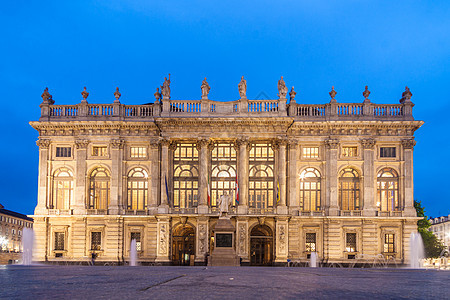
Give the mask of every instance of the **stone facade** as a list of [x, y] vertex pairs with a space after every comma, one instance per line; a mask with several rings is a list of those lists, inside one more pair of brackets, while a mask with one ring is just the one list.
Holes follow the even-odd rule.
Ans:
[[203, 264], [214, 246], [212, 230], [218, 220], [217, 200], [225, 192], [232, 194], [233, 204], [228, 214], [235, 229], [233, 246], [242, 264], [261, 265], [285, 264], [287, 260], [306, 262], [311, 252], [317, 252], [319, 259], [327, 263], [350, 263], [352, 259], [369, 260], [382, 256], [398, 263], [407, 263], [409, 251], [408, 241], [411, 233], [417, 230], [417, 219], [413, 205], [413, 162], [414, 132], [424, 123], [413, 119], [409, 88], [404, 92], [399, 104], [372, 104], [366, 89], [363, 103], [337, 103], [335, 90], [330, 91], [331, 100], [328, 104], [318, 105], [297, 104], [292, 88], [290, 104], [285, 99], [287, 88], [281, 83], [279, 100], [248, 100], [241, 82], [239, 88], [241, 100], [221, 102], [208, 99], [209, 85], [202, 84], [202, 100], [170, 100], [170, 75], [162, 89], [164, 97], [157, 90], [155, 103], [147, 105], [125, 105], [120, 103], [118, 93], [113, 104], [88, 104], [85, 93], [79, 105], [55, 105], [47, 89], [43, 96], [40, 120], [29, 124], [39, 132], [39, 176], [38, 199], [34, 217], [37, 248], [34, 259], [41, 261], [88, 260], [94, 251], [99, 262], [123, 262], [129, 259], [131, 238], [136, 239], [140, 263]]
[[429, 219], [431, 225], [429, 230], [434, 233], [437, 237], [437, 238], [441, 240], [445, 246], [449, 247], [450, 245], [450, 215], [446, 216], [443, 216]]

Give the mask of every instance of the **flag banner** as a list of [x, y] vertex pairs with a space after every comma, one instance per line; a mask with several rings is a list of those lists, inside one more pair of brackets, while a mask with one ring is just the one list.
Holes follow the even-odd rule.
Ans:
[[238, 182], [238, 178], [236, 175], [235, 191], [236, 196], [235, 196], [236, 198], [235, 199], [236, 205], [239, 205], [239, 189]]
[[280, 190], [279, 183], [277, 180], [277, 198], [276, 200], [277, 206], [280, 200]]
[[167, 179], [166, 174], [165, 176], [165, 184], [166, 192], [167, 202], [169, 205], [170, 207], [170, 202], [169, 193]]
[[207, 194], [207, 198], [208, 206], [212, 205], [211, 204], [211, 196], [210, 181], [210, 177], [208, 173], [208, 179]]

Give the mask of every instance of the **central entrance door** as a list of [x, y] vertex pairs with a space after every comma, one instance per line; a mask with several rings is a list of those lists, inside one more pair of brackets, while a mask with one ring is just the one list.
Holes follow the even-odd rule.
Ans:
[[173, 233], [172, 244], [172, 263], [175, 265], [183, 265], [187, 266], [194, 262], [195, 254], [195, 233], [194, 228], [188, 225], [180, 225], [175, 229]]
[[254, 266], [265, 266], [272, 265], [273, 259], [273, 234], [271, 229], [266, 225], [258, 225], [251, 230], [250, 239], [250, 264]]

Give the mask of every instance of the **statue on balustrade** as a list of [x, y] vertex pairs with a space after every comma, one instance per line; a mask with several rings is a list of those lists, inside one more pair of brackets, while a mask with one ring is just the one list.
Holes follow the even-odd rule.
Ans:
[[162, 86], [161, 87], [161, 92], [164, 100], [165, 99], [170, 99], [170, 72], [168, 80], [167, 77], [164, 78], [165, 80]]
[[244, 76], [242, 76], [241, 79], [240, 83], [238, 85], [239, 93], [241, 98], [245, 99], [246, 98], [246, 94], [247, 84], [245, 78], [244, 80]]
[[280, 99], [285, 99], [288, 91], [288, 87], [287, 89], [285, 82], [283, 78], [283, 76], [281, 76], [281, 78], [278, 82], [278, 89], [279, 93], [278, 95]]
[[226, 216], [229, 210], [229, 208], [231, 205], [231, 196], [226, 193], [228, 192], [225, 192], [219, 199], [219, 205], [220, 217], [222, 217], [225, 212], [225, 216]]
[[202, 82], [201, 88], [202, 92], [202, 99], [206, 99], [208, 98], [209, 90], [210, 92], [210, 87], [207, 81], [206, 76], [205, 78]]

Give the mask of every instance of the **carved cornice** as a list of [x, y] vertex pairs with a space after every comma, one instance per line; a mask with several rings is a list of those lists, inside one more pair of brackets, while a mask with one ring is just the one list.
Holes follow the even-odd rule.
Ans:
[[416, 144], [416, 141], [413, 139], [404, 139], [403, 141], [402, 139], [402, 144], [404, 149], [413, 149]]
[[75, 139], [75, 144], [77, 149], [86, 149], [89, 143], [89, 140], [85, 139], [77, 139], [76, 141]]
[[324, 141], [325, 143], [326, 148], [329, 149], [338, 149], [339, 145], [339, 140], [337, 139], [328, 139]]
[[48, 149], [50, 145], [51, 141], [52, 140], [46, 139], [40, 139], [36, 141], [37, 146], [42, 149]]
[[114, 149], [123, 149], [123, 147], [125, 143], [126, 142], [122, 139], [112, 139], [111, 142], [111, 147]]
[[375, 139], [371, 138], [366, 138], [368, 139], [361, 139], [361, 144], [363, 148], [364, 149], [374, 149], [374, 147], [376, 143]]

